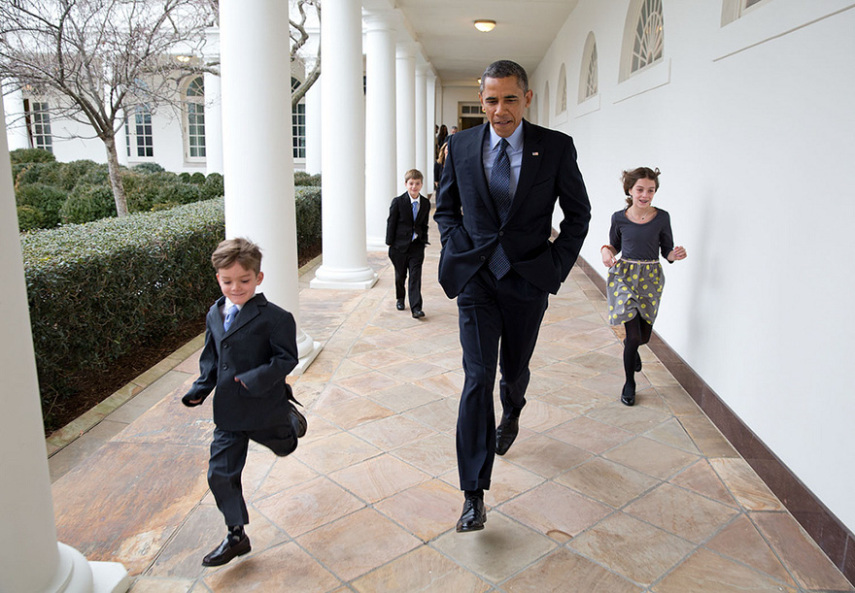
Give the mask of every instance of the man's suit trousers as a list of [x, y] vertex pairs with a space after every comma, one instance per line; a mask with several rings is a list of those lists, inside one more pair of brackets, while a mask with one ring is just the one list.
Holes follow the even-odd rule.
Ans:
[[501, 365], [500, 398], [504, 414], [518, 414], [525, 404], [525, 394], [530, 378], [529, 364], [548, 302], [548, 293], [536, 287], [513, 271], [498, 281], [484, 265], [464, 287], [457, 299], [465, 381], [460, 400], [457, 430], [457, 451], [460, 482], [462, 490], [489, 489], [495, 450], [495, 433], [496, 429], [493, 394], [497, 365]]

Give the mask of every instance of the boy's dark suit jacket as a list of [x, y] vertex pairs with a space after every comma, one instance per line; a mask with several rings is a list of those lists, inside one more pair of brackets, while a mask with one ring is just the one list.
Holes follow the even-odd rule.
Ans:
[[183, 398], [185, 402], [207, 397], [216, 388], [213, 406], [214, 421], [218, 428], [229, 431], [252, 431], [289, 423], [289, 400], [293, 396], [285, 378], [298, 362], [295, 321], [291, 313], [267, 301], [263, 294], [257, 294], [245, 304], [227, 332], [223, 328], [223, 316], [221, 312], [226, 297], [221, 297], [210, 309], [207, 315], [205, 343], [200, 359], [200, 375]]
[[[404, 192], [403, 194], [393, 199], [390, 208], [389, 216], [387, 220], [386, 244], [395, 248], [402, 252], [406, 252], [412, 242], [418, 242], [424, 245], [428, 245], [428, 225], [431, 205], [428, 199], [420, 195], [419, 200], [419, 209], [415, 221], [413, 219], [411, 202], [408, 192]], [[416, 240], [412, 239], [414, 231], [417, 235]]]
[[[538, 288], [555, 294], [575, 263], [587, 232], [590, 218], [590, 206], [583, 180], [576, 162], [576, 152], [572, 139], [563, 133], [540, 127], [523, 120], [524, 143], [519, 181], [506, 222], [502, 225], [491, 196], [482, 161], [482, 149], [489, 123], [459, 132], [449, 138], [449, 150], [441, 178], [434, 218], [440, 229], [442, 248], [439, 265], [439, 281], [449, 298], [455, 298], [478, 269], [482, 268], [500, 241], [514, 271]], [[558, 238], [551, 242], [552, 220], [556, 199], [563, 212]]]

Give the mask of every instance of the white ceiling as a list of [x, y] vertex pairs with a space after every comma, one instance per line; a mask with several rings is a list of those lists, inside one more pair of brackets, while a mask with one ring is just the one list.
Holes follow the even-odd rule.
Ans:
[[[487, 65], [498, 59], [512, 59], [531, 72], [538, 64], [579, 0], [397, 0], [394, 5], [402, 13], [421, 46], [426, 59], [433, 65], [444, 85], [475, 84]], [[490, 34], [476, 31], [473, 22], [478, 19], [496, 20], [496, 27]]]

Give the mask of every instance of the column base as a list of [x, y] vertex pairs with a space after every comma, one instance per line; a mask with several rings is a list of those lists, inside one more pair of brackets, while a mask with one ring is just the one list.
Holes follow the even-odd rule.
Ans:
[[313, 340], [310, 336], [301, 330], [298, 330], [297, 342], [298, 350], [298, 365], [292, 370], [291, 375], [298, 376], [302, 375], [320, 353], [323, 348], [321, 343]]
[[53, 580], [43, 593], [126, 593], [130, 586], [130, 580], [126, 569], [121, 564], [113, 562], [90, 562], [77, 550], [59, 541], [59, 565]]
[[325, 289], [363, 290], [371, 288], [377, 282], [378, 276], [371, 268], [352, 269], [334, 268], [322, 264], [316, 271], [315, 278], [311, 280], [309, 284], [310, 288]]
[[381, 238], [369, 238], [367, 242], [367, 251], [378, 251], [387, 252], [389, 247], [385, 243], [385, 237]]

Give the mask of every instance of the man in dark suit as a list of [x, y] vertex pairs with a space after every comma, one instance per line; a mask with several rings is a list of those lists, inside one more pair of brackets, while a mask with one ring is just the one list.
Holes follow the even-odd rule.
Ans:
[[[440, 230], [442, 246], [438, 280], [449, 298], [457, 298], [465, 380], [460, 401], [457, 429], [457, 452], [460, 483], [466, 497], [457, 532], [483, 530], [486, 516], [482, 492], [490, 487], [494, 454], [505, 455], [519, 432], [519, 415], [526, 402], [525, 394], [530, 378], [529, 364], [550, 293], [555, 294], [575, 263], [588, 229], [590, 206], [571, 137], [524, 121], [523, 114], [533, 97], [524, 68], [513, 62], [504, 60], [490, 64], [482, 76], [479, 97], [489, 123], [449, 136], [448, 153], [438, 192], [435, 219]], [[493, 390], [497, 365], [501, 367], [500, 394], [503, 415], [497, 429], [495, 425]], [[562, 212], [558, 236], [550, 242], [556, 200]]]
[[409, 272], [409, 280], [408, 284], [410, 307], [413, 317], [419, 319], [424, 317], [421, 289], [421, 277], [425, 248], [428, 243], [428, 226], [430, 211], [430, 201], [419, 193], [423, 184], [423, 174], [415, 168], [405, 173], [406, 192], [392, 200], [387, 220], [386, 243], [389, 247], [389, 256], [395, 270], [396, 305], [398, 310], [404, 310], [405, 284]]

